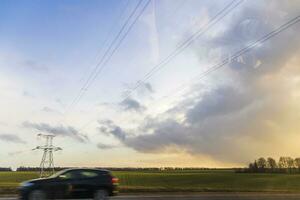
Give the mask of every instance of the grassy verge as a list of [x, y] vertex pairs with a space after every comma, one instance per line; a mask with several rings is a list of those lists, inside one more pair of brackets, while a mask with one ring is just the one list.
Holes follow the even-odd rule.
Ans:
[[[205, 171], [165, 172], [138, 172], [134, 171], [128, 172], [121, 171], [123, 172], [113, 172], [120, 180], [120, 192], [123, 193], [158, 192], [294, 192], [300, 192], [300, 174], [240, 174], [229, 171]], [[0, 194], [14, 194], [19, 183], [26, 180], [39, 177], [36, 172], [0, 172]]]

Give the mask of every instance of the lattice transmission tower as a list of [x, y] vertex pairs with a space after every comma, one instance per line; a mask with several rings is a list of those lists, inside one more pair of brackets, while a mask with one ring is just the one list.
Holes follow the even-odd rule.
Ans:
[[57, 151], [62, 150], [62, 148], [54, 146], [53, 143], [53, 139], [55, 136], [56, 135], [48, 134], [38, 134], [38, 137], [44, 138], [45, 140], [45, 145], [41, 146], [38, 146], [32, 150], [42, 150], [43, 152], [42, 161], [41, 159], [40, 168], [40, 177], [45, 177], [50, 175], [54, 173], [54, 163], [53, 152]]

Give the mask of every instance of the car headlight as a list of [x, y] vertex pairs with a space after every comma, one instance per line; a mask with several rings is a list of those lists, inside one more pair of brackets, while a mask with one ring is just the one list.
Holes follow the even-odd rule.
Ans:
[[22, 184], [21, 182], [21, 187], [29, 187], [35, 185], [33, 183], [29, 182], [23, 182]]

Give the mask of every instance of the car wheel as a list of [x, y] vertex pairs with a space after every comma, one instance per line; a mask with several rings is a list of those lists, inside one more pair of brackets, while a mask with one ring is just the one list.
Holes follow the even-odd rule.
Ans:
[[32, 191], [29, 195], [28, 200], [46, 200], [46, 196], [44, 192], [40, 190], [36, 190]]
[[94, 200], [108, 200], [109, 198], [108, 192], [106, 190], [102, 189], [101, 190], [97, 190], [94, 195]]

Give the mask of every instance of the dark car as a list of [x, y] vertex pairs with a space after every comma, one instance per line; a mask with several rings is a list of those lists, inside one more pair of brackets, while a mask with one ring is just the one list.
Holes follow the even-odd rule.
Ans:
[[105, 200], [117, 193], [118, 179], [112, 176], [110, 172], [106, 170], [90, 169], [68, 169], [59, 172], [55, 174], [48, 178], [45, 178], [30, 180], [22, 183], [19, 189], [20, 199], [25, 200], [33, 200], [56, 199], [68, 199], [73, 198], [77, 199], [84, 198], [92, 198], [96, 200]]

